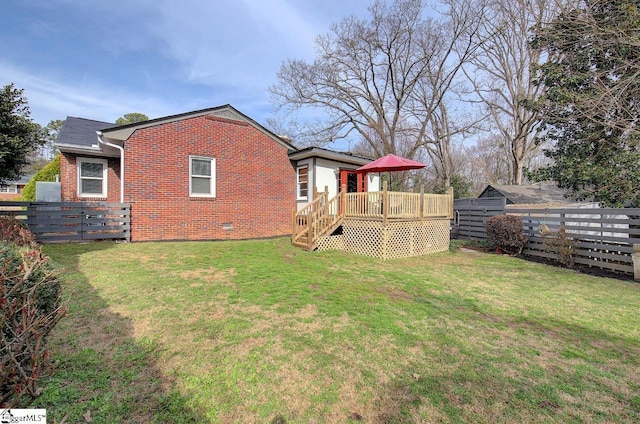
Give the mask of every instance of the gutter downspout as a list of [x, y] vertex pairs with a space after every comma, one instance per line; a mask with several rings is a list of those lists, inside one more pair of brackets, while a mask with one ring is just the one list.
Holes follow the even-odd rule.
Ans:
[[118, 145], [107, 142], [101, 139], [103, 135], [101, 131], [96, 131], [97, 137], [99, 144], [105, 145], [111, 147], [118, 149], [120, 152], [120, 194], [120, 203], [124, 203], [124, 183], [125, 179], [124, 178], [125, 174], [124, 167], [124, 148]]

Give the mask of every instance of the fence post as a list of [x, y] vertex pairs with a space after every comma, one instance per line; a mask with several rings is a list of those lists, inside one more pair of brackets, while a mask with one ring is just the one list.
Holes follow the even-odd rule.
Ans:
[[633, 252], [632, 256], [634, 272], [634, 280], [636, 281], [640, 281], [640, 244], [633, 244]]
[[448, 195], [450, 196], [449, 201], [449, 219], [452, 219], [453, 217], [454, 205], [454, 191], [453, 187], [450, 186], [448, 190]]
[[28, 228], [31, 225], [35, 219], [35, 216], [33, 216], [34, 212], [36, 209], [33, 204], [32, 202], [29, 202], [26, 210], [27, 216], [26, 223]]

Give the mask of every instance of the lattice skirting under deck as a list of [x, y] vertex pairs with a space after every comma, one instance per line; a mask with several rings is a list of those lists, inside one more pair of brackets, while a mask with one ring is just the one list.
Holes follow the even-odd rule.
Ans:
[[416, 256], [448, 250], [450, 239], [450, 223], [448, 219], [434, 219], [419, 221], [390, 221], [385, 227], [382, 221], [346, 219], [343, 224], [343, 235], [324, 237], [318, 241], [318, 250], [337, 249], [383, 259], [390, 259]]

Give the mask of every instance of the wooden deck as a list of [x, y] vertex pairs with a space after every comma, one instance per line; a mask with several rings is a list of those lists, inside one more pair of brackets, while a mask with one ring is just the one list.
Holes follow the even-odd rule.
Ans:
[[[319, 193], [313, 201], [293, 215], [292, 244], [311, 251], [325, 245], [334, 246], [334, 242], [327, 242], [327, 237], [346, 222], [357, 233], [357, 228], [361, 229], [362, 236], [351, 237], [352, 242], [364, 246], [368, 244], [375, 246], [364, 250], [378, 256], [378, 250], [384, 250], [388, 247], [386, 242], [381, 244], [379, 237], [386, 239], [401, 233], [401, 237], [413, 239], [416, 233], [423, 233], [438, 222], [438, 234], [443, 233], [441, 221], [446, 221], [446, 239], [448, 248], [448, 223], [453, 213], [453, 192], [444, 195], [421, 193], [393, 192], [387, 191], [385, 186], [381, 192], [346, 193], [344, 186], [342, 190], [335, 198], [329, 199], [327, 193]], [[376, 223], [365, 224], [368, 220]], [[438, 247], [444, 243], [437, 242]]]

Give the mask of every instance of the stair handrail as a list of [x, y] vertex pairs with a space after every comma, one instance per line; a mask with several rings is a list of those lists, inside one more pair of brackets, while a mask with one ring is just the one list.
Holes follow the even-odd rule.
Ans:
[[309, 250], [313, 250], [318, 239], [334, 229], [342, 220], [344, 216], [344, 209], [341, 205], [344, 194], [342, 192], [330, 199], [328, 197], [328, 192], [318, 193], [318, 197], [293, 214], [293, 221], [292, 243], [298, 243], [302, 244], [301, 240], [306, 236]]
[[313, 212], [313, 241], [314, 245], [318, 238], [327, 235], [328, 232], [332, 231], [339, 222], [341, 222], [344, 215], [344, 211], [340, 207], [341, 194], [339, 194], [326, 201], [323, 205]]

